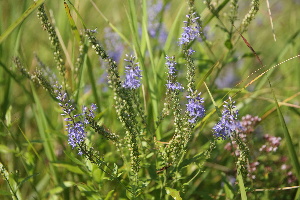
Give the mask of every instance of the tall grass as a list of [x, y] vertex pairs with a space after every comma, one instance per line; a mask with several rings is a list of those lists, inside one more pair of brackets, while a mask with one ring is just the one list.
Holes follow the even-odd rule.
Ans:
[[[0, 166], [1, 170], [0, 189], [0, 199], [296, 199], [300, 198], [299, 179], [299, 94], [300, 83], [299, 58], [299, 3], [295, 1], [218, 1], [145, 1], [128, 0], [124, 1], [30, 1], [2, 1], [0, 20], [0, 113], [1, 119]], [[129, 63], [140, 67], [142, 77], [140, 87], [128, 90], [124, 85]], [[179, 38], [183, 37], [183, 27], [192, 24], [195, 17], [199, 32], [198, 39], [179, 45]], [[79, 121], [85, 124], [86, 138], [72, 147], [71, 128], [80, 126]], [[218, 135], [216, 127], [221, 119], [220, 126], [228, 123], [234, 127], [229, 135]], [[193, 105], [192, 100], [196, 101], [197, 109], [205, 108], [205, 116], [191, 114], [187, 107]], [[181, 83], [184, 89], [169, 89], [166, 83]], [[170, 63], [175, 61], [176, 74], [170, 73]], [[224, 112], [224, 105], [231, 114]], [[98, 108], [91, 106], [94, 102]], [[195, 51], [191, 56], [190, 49]]]

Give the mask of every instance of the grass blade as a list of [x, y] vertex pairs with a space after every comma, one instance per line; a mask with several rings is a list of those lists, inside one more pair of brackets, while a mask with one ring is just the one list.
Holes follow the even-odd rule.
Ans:
[[[45, 153], [47, 158], [50, 162], [52, 162], [56, 160], [54, 149], [52, 142], [53, 138], [50, 134], [49, 129], [48, 122], [47, 122], [45, 114], [38, 96], [33, 85], [31, 84], [32, 91], [35, 103], [35, 107], [34, 105], [33, 108], [35, 114], [36, 122], [37, 120], [38, 131], [40, 135], [44, 142], [43, 143], [45, 149]], [[50, 164], [50, 168], [52, 176], [53, 176], [53, 180], [57, 183], [59, 179], [59, 175], [58, 177], [55, 169], [52, 164]]]
[[65, 10], [68, 17], [69, 22], [71, 27], [71, 29], [78, 43], [79, 42], [80, 44], [81, 38], [81, 37], [78, 30], [73, 18], [71, 14], [70, 9], [67, 3], [65, 2], [64, 1]]
[[23, 22], [35, 9], [43, 3], [44, 3], [45, 0], [38, 0], [38, 1], [33, 3], [22, 15], [23, 16], [21, 16], [10, 26], [9, 27], [0, 37], [0, 45], [5, 39], [5, 38], [9, 36], [13, 30]]
[[239, 187], [241, 195], [241, 199], [243, 200], [247, 200], [247, 197], [244, 184], [243, 178], [241, 172], [238, 172], [237, 177]]
[[[296, 172], [296, 177], [297, 175], [298, 180], [300, 180], [300, 166], [296, 151], [295, 150], [291, 137], [291, 136], [288, 129], [283, 116], [273, 89], [271, 88], [272, 90], [273, 97], [275, 101], [277, 109], [278, 115], [281, 125], [283, 129], [284, 137], [286, 141], [288, 149], [288, 153], [290, 158], [292, 162], [292, 165]], [[270, 87], [272, 86], [271, 85], [269, 81]]]

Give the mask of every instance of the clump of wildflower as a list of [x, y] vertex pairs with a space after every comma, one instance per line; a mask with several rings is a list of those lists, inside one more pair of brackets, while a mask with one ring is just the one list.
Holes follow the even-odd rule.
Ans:
[[168, 68], [169, 72], [168, 70], [168, 73], [173, 75], [174, 74], [175, 74], [177, 70], [176, 71], [175, 65], [177, 64], [175, 60], [175, 56], [170, 57], [168, 56], [165, 57], [167, 61], [165, 62], [167, 63], [165, 63]]
[[[239, 156], [240, 156], [241, 152], [235, 139], [233, 137], [233, 140], [232, 140], [225, 145], [224, 148], [225, 150], [230, 151], [232, 155]], [[242, 142], [247, 143], [249, 139], [248, 137], [247, 139], [247, 135], [241, 132], [239, 132], [237, 136], [238, 136], [238, 139]], [[241, 129], [238, 130], [241, 131]]]
[[180, 46], [185, 45], [192, 41], [200, 36], [200, 27], [197, 21], [200, 18], [196, 16], [196, 13], [192, 13], [191, 15], [187, 15], [185, 16], [189, 19], [186, 21], [184, 21], [185, 25], [185, 27], [183, 27], [184, 30], [182, 34], [181, 33], [181, 38], [179, 38], [179, 44]]
[[270, 151], [276, 152], [278, 148], [279, 144], [280, 146], [281, 137], [277, 137], [271, 136], [267, 134], [263, 136], [266, 141], [266, 145], [265, 143], [259, 150], [259, 151], [272, 152]]
[[[69, 122], [68, 123], [66, 129], [68, 133], [68, 144], [73, 148], [77, 147], [84, 141], [86, 136], [85, 133], [86, 133], [85, 129], [84, 124], [82, 120], [78, 119], [80, 115], [73, 115], [72, 113], [75, 109], [71, 102], [67, 97], [67, 93], [63, 92], [62, 91], [62, 86], [57, 84], [54, 87], [57, 89], [54, 91], [56, 95], [56, 98], [59, 102], [59, 106], [61, 107], [63, 111], [62, 116], [66, 116], [65, 121]], [[82, 152], [79, 148], [79, 155], [82, 155]]]
[[166, 86], [167, 86], [167, 89], [172, 90], [183, 90], [184, 88], [180, 83], [175, 81], [176, 77], [176, 71], [175, 65], [177, 64], [175, 60], [175, 58], [173, 55], [172, 57], [166, 56], [166, 63], [165, 63], [168, 68], [168, 78]]
[[238, 146], [235, 140], [233, 140], [229, 142], [224, 146], [224, 149], [232, 153], [231, 154], [231, 155], [238, 156], [240, 156], [240, 149], [239, 151]]
[[187, 120], [191, 123], [196, 123], [199, 119], [204, 117], [205, 115], [205, 109], [203, 105], [202, 105], [204, 102], [204, 98], [202, 98], [200, 97], [201, 93], [199, 93], [196, 97], [188, 96], [185, 97], [188, 99], [188, 104], [186, 104], [188, 113], [191, 118], [191, 119]]
[[249, 170], [248, 177], [250, 177], [252, 179], [256, 179], [256, 175], [253, 174], [257, 171], [257, 167], [258, 167], [260, 163], [257, 161], [250, 163], [248, 169]]
[[192, 49], [188, 49], [187, 51], [187, 55], [190, 56], [194, 53], [196, 52], [196, 51]]
[[173, 90], [182, 90], [185, 88], [178, 82], [172, 83], [171, 81], [167, 81], [167, 84], [166, 85], [168, 89]]
[[244, 133], [248, 133], [248, 134], [253, 132], [255, 127], [261, 120], [262, 119], [257, 116], [252, 116], [248, 114], [248, 115], [242, 117], [241, 124], [242, 128], [243, 126], [243, 131]]
[[213, 133], [215, 137], [220, 138], [224, 140], [231, 136], [232, 133], [242, 128], [239, 121], [237, 120], [238, 114], [238, 110], [233, 110], [237, 107], [233, 104], [236, 103], [230, 99], [232, 98], [230, 96], [228, 102], [224, 102], [225, 104], [223, 105], [224, 109], [222, 113], [222, 116], [220, 120], [213, 128]]
[[71, 100], [67, 98], [67, 93], [63, 92], [62, 91], [62, 86], [57, 84], [54, 87], [56, 88], [55, 92], [56, 94], [56, 98], [59, 102], [59, 106], [62, 107], [63, 111], [63, 114], [60, 114], [64, 116], [67, 115], [67, 116], [71, 115], [72, 111], [75, 110], [75, 109], [70, 101]]
[[95, 106], [97, 105], [93, 103], [92, 105], [91, 103], [90, 110], [88, 107], [84, 106], [83, 105], [82, 112], [82, 113], [84, 117], [84, 124], [89, 124], [88, 118], [95, 118], [95, 113], [94, 115], [95, 110], [99, 107]]
[[125, 80], [122, 86], [125, 88], [134, 89], [136, 89], [141, 86], [140, 79], [142, 77], [140, 68], [138, 64], [139, 63], [134, 63], [135, 57], [131, 55], [130, 58], [127, 54], [126, 57], [129, 57], [129, 59], [124, 59], [125, 61], [129, 63], [129, 64], [125, 66], [125, 74], [126, 72]]
[[82, 149], [82, 144], [85, 140], [86, 136], [86, 126], [90, 124], [90, 119], [95, 117], [94, 112], [97, 108], [96, 104], [92, 104], [90, 108], [83, 106], [82, 111], [82, 113], [74, 115], [72, 112], [76, 109], [75, 108], [72, 104], [66, 93], [62, 91], [62, 86], [57, 84], [53, 87], [57, 88], [55, 90], [56, 98], [59, 102], [59, 106], [62, 108], [63, 112], [61, 115], [66, 116], [65, 120], [69, 123], [65, 126], [67, 127], [66, 129], [68, 133], [68, 144], [73, 148], [79, 147], [78, 148], [78, 154], [81, 155], [83, 154]]
[[[68, 137], [68, 144], [73, 148], [77, 147], [83, 142], [84, 142], [86, 136], [85, 132], [86, 133], [84, 125], [85, 124], [80, 121], [76, 121], [78, 122], [74, 122], [67, 125]], [[79, 148], [79, 155], [82, 155], [82, 152]]]
[[281, 158], [280, 161], [280, 162], [284, 163], [280, 166], [281, 171], [280, 173], [284, 174], [285, 179], [288, 184], [291, 184], [297, 181], [297, 177], [295, 176], [291, 170], [292, 168], [291, 166], [286, 164], [287, 160], [289, 160], [285, 156]]
[[[240, 122], [240, 126], [243, 128], [239, 128], [239, 131], [238, 136], [241, 141], [246, 142], [250, 140], [249, 135], [250, 133], [254, 132], [255, 127], [261, 120], [262, 119], [257, 116], [253, 116], [248, 114], [245, 116], [243, 116], [241, 121]], [[240, 155], [240, 151], [237, 144], [235, 140], [232, 140], [225, 145], [224, 149], [231, 152], [233, 156], [234, 155], [238, 156]]]
[[288, 171], [290, 172], [287, 172], [286, 176], [287, 180], [288, 185], [289, 184], [293, 183], [297, 181], [297, 177], [294, 175], [292, 171]]

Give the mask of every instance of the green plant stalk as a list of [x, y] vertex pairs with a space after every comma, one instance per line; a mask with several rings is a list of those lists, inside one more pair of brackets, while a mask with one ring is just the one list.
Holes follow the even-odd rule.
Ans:
[[243, 200], [247, 200], [247, 197], [246, 193], [243, 179], [242, 175], [242, 171], [241, 173], [240, 168], [237, 173], [237, 178], [240, 191], [241, 195], [241, 199]]
[[[157, 98], [156, 89], [154, 86], [155, 85], [155, 81], [150, 81], [151, 77], [149, 77], [151, 73], [150, 73], [145, 65], [144, 58], [145, 51], [146, 49], [142, 47], [143, 43], [147, 45], [147, 32], [146, 28], [147, 29], [144, 24], [146, 23], [145, 20], [147, 19], [144, 15], [143, 20], [143, 29], [144, 27], [143, 35], [146, 34], [146, 36], [142, 37], [141, 41], [139, 41], [138, 27], [137, 22], [138, 21], [136, 13], [136, 8], [135, 4], [133, 0], [128, 0], [129, 6], [129, 11], [128, 16], [130, 28], [133, 36], [133, 41], [134, 47], [133, 47], [136, 52], [137, 56], [139, 60], [139, 64], [144, 72], [145, 83], [147, 81], [150, 92], [151, 104], [153, 105], [148, 105], [152, 108], [153, 122], [158, 116], [158, 102]], [[158, 140], [161, 139], [161, 135], [159, 133], [161, 132], [156, 132], [156, 136]], [[150, 45], [149, 42], [148, 45]]]
[[80, 45], [81, 39], [81, 37], [78, 30], [73, 18], [71, 14], [70, 9], [67, 3], [64, 0], [64, 4], [67, 17], [68, 17], [69, 23], [71, 27], [71, 29], [74, 35], [75, 35], [76, 40]]

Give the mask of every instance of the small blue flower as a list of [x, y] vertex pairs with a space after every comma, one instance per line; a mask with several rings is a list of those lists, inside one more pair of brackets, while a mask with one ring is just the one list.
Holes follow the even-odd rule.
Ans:
[[191, 118], [191, 119], [187, 120], [191, 123], [196, 123], [199, 119], [204, 117], [205, 115], [205, 109], [203, 105], [202, 104], [204, 103], [204, 99], [200, 97], [201, 93], [199, 93], [196, 97], [186, 96], [186, 97], [188, 100], [188, 104], [186, 104], [188, 113]]
[[95, 117], [94, 111], [98, 108], [96, 105], [97, 104], [92, 103], [90, 109], [87, 108], [89, 107], [83, 106], [82, 110], [82, 114], [83, 116], [87, 116], [92, 118], [96, 118]]
[[199, 20], [199, 17], [195, 17], [196, 13], [191, 14], [193, 15], [186, 15], [186, 16], [188, 19], [188, 21], [184, 21], [185, 25], [185, 27], [183, 27], [184, 30], [182, 34], [181, 33], [181, 38], [179, 38], [179, 46], [187, 44], [200, 36], [200, 27], [197, 21], [198, 18]]
[[195, 50], [191, 49], [186, 50], [189, 52], [187, 53], [190, 57], [194, 52], [195, 54]]
[[95, 113], [95, 111], [98, 107], [97, 108], [96, 104], [91, 104], [90, 110], [88, 107], [84, 106], [83, 106], [82, 110], [82, 114], [79, 115], [83, 116], [83, 120], [82, 120], [85, 125], [88, 125], [90, 123], [88, 119], [89, 118], [94, 119], [95, 117], [94, 111]]
[[166, 85], [168, 89], [173, 90], [182, 90], [185, 88], [178, 82], [173, 83], [169, 81], [168, 82]]
[[[83, 123], [80, 121], [67, 125], [68, 137], [68, 144], [73, 148], [77, 147], [78, 145], [84, 141], [86, 136], [85, 133], [84, 123]], [[82, 155], [82, 153], [83, 152], [79, 151], [78, 155]]]
[[229, 98], [228, 102], [224, 101], [225, 105], [223, 105], [224, 109], [222, 113], [222, 116], [220, 120], [213, 128], [213, 135], [214, 133], [215, 137], [220, 138], [224, 140], [231, 136], [232, 133], [241, 129], [242, 129], [242, 127], [240, 123], [237, 119], [238, 115], [238, 110], [234, 110], [234, 108], [237, 106], [234, 106], [234, 100], [233, 103], [230, 97]]
[[165, 63], [169, 70], [168, 73], [171, 74], [175, 74], [177, 70], [176, 71], [175, 65], [177, 64], [175, 60], [174, 61], [175, 57], [174, 56], [172, 57], [167, 56], [165, 57], [167, 61], [166, 63]]
[[[62, 115], [66, 116], [65, 120], [69, 123], [65, 126], [67, 127], [66, 129], [68, 133], [68, 143], [72, 148], [79, 147], [80, 144], [85, 141], [86, 135], [85, 127], [89, 125], [89, 123], [88, 116], [89, 118], [93, 118], [95, 117], [94, 112], [97, 108], [96, 104], [92, 104], [90, 108], [83, 106], [82, 111], [82, 113], [76, 114], [71, 113], [76, 109], [74, 107], [68, 98], [68, 97], [67, 93], [62, 92], [62, 86], [57, 84], [54, 86], [56, 89], [55, 91], [56, 97], [59, 101], [59, 104], [63, 111]], [[80, 155], [84, 154], [83, 153], [81, 148], [78, 148], [79, 152], [77, 153]]]
[[[129, 62], [129, 65], [126, 65], [125, 68], [125, 74], [126, 72], [125, 80], [122, 86], [125, 88], [134, 89], [136, 89], [141, 86], [140, 79], [142, 77], [140, 68], [138, 65], [138, 63], [134, 63], [135, 57], [131, 55], [129, 59], [123, 59], [127, 62]], [[126, 57], [129, 57], [127, 54]]]
[[70, 115], [73, 110], [75, 110], [75, 109], [72, 104], [70, 100], [68, 98], [67, 93], [62, 92], [62, 86], [60, 85], [56, 82], [56, 85], [55, 83], [54, 88], [56, 88], [54, 92], [56, 96], [56, 99], [60, 102], [58, 103], [61, 108], [62, 106], [63, 112], [61, 115], [65, 116], [66, 115]]
[[165, 63], [168, 68], [168, 80], [166, 85], [168, 90], [183, 90], [184, 88], [179, 82], [175, 82], [176, 76], [176, 70], [175, 66], [177, 63], [175, 62], [175, 58], [173, 55], [172, 57], [166, 56], [166, 63]]

